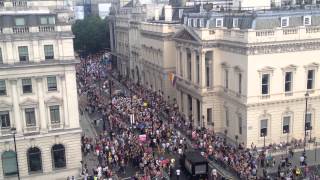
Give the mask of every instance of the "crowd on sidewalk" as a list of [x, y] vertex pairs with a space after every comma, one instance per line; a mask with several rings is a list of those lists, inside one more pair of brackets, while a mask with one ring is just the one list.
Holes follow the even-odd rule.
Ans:
[[[99, 136], [94, 138], [82, 137], [82, 147], [84, 154], [93, 153], [98, 157], [97, 167], [93, 169], [94, 175], [96, 179], [111, 178], [114, 174], [115, 170], [117, 174], [126, 173], [125, 169], [130, 164], [137, 168], [139, 173], [144, 175], [139, 178], [147, 180], [156, 177], [161, 178], [166, 174], [173, 176], [173, 169], [178, 163], [166, 158], [165, 154], [176, 154], [181, 155], [190, 148], [200, 151], [205, 158], [219, 163], [232, 171], [241, 179], [269, 179], [267, 171], [268, 166], [273, 166], [279, 164], [277, 177], [281, 179], [293, 179], [297, 177], [305, 176], [308, 171], [304, 170], [299, 167], [292, 167], [290, 160], [290, 153], [279, 162], [274, 162], [271, 156], [258, 149], [252, 144], [251, 148], [246, 148], [243, 143], [233, 144], [227, 142], [226, 138], [212, 131], [197, 127], [193, 127], [192, 121], [179, 112], [178, 107], [174, 98], [169, 102], [165, 100], [162, 92], [155, 92], [150, 89], [139, 85], [126, 79], [119, 79], [120, 83], [129, 90], [130, 93], [118, 95], [113, 94], [112, 98], [105, 94], [106, 87], [112, 84], [113, 78], [106, 78], [112, 74], [117, 77], [115, 72], [108, 74], [106, 72], [106, 67], [100, 62], [101, 56], [88, 56], [85, 61], [83, 59], [77, 68], [77, 74], [79, 94], [87, 97], [86, 103], [82, 110], [90, 113], [95, 112], [101, 112], [104, 125], [104, 131]], [[84, 176], [88, 176], [88, 168], [84, 164], [83, 173]], [[307, 167], [305, 156], [303, 156], [302, 167]], [[258, 169], [263, 169], [262, 177], [258, 175]], [[137, 175], [132, 179], [138, 179]], [[110, 90], [114, 91], [114, 87]]]

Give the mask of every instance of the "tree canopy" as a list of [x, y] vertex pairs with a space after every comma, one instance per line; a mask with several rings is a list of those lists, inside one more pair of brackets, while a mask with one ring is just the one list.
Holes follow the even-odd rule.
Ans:
[[74, 43], [74, 47], [77, 52], [83, 54], [81, 55], [93, 54], [98, 52], [106, 48], [110, 48], [109, 28], [108, 25], [107, 19], [102, 19], [98, 16], [89, 16], [84, 18], [84, 20], [77, 20], [74, 25], [73, 23], [72, 30], [75, 36]]

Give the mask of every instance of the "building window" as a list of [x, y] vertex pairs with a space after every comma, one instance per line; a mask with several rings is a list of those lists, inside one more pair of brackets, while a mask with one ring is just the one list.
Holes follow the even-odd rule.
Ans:
[[224, 72], [225, 76], [224, 74], [225, 78], [225, 82], [224, 80], [225, 86], [225, 88], [228, 89], [228, 83], [229, 85], [228, 79], [229, 81], [229, 73], [228, 69], [225, 69]]
[[0, 47], [0, 64], [3, 64], [2, 49]]
[[216, 18], [216, 27], [222, 27], [223, 25], [223, 19], [222, 18], [218, 18], [217, 20]]
[[311, 16], [304, 16], [303, 18], [304, 26], [312, 25], [311, 24]]
[[207, 123], [212, 125], [213, 124], [212, 113], [212, 108], [208, 108], [207, 111]]
[[193, 27], [197, 27], [197, 19], [193, 19]]
[[311, 121], [312, 123], [311, 119], [312, 121], [312, 113], [307, 113], [305, 119], [306, 117], [305, 124], [305, 129], [307, 130], [311, 130], [312, 128]]
[[44, 45], [44, 48], [45, 60], [50, 60], [54, 59], [54, 52], [53, 45]]
[[10, 127], [10, 120], [9, 111], [0, 111], [0, 117], [1, 125], [1, 129], [9, 129]]
[[53, 106], [50, 106], [49, 108], [50, 112], [50, 116], [51, 124], [56, 124], [60, 123], [60, 115], [59, 106], [57, 105]]
[[242, 94], [242, 75], [240, 72], [238, 75], [238, 93], [241, 94]]
[[2, 95], [6, 95], [6, 85], [5, 80], [0, 80], [0, 97]]
[[292, 72], [285, 72], [285, 92], [292, 92]]
[[15, 25], [18, 26], [25, 26], [25, 19], [23, 18], [15, 18]]
[[234, 18], [233, 21], [233, 28], [238, 28], [238, 18]]
[[30, 172], [37, 172], [42, 171], [42, 163], [41, 152], [39, 148], [35, 147], [31, 148], [29, 148], [27, 152], [28, 163], [29, 171]]
[[314, 88], [314, 77], [315, 71], [313, 70], [308, 70], [307, 77], [307, 90], [315, 89]]
[[26, 126], [36, 126], [35, 110], [34, 108], [26, 108], [25, 110], [25, 114]]
[[269, 135], [267, 134], [268, 132], [268, 120], [266, 119], [264, 119], [260, 121], [260, 137], [263, 137]]
[[239, 133], [241, 136], [242, 132], [242, 118], [240, 115], [238, 118], [238, 123]]
[[16, 175], [18, 171], [17, 170], [16, 153], [13, 151], [5, 151], [2, 155], [2, 167], [4, 175], [5, 176], [9, 176]]
[[229, 112], [228, 108], [225, 108], [225, 117], [226, 127], [229, 127]]
[[22, 79], [22, 83], [23, 93], [32, 93], [32, 83], [31, 79]]
[[212, 63], [210, 59], [206, 58], [205, 59], [205, 67], [206, 65], [205, 69], [206, 79], [205, 78], [206, 82], [206, 86], [208, 87], [211, 87], [211, 75], [210, 77], [211, 73], [211, 69]]
[[281, 18], [281, 27], [288, 27], [289, 25], [289, 17], [285, 17]]
[[19, 58], [20, 62], [27, 62], [29, 61], [28, 48], [27, 46], [19, 46], [18, 48]]
[[270, 76], [270, 74], [262, 74], [262, 86], [261, 91], [262, 95], [268, 95], [269, 93]]
[[284, 116], [283, 119], [283, 134], [291, 133], [290, 132], [290, 118], [292, 117], [288, 116]]
[[47, 81], [48, 91], [56, 91], [57, 89], [57, 84], [56, 77], [54, 76], [49, 76], [48, 78], [47, 76]]
[[199, 55], [197, 55], [196, 58], [196, 83], [199, 84], [200, 82], [200, 62]]
[[66, 167], [66, 166], [65, 149], [63, 145], [61, 144], [57, 144], [52, 147], [52, 153], [53, 167], [56, 168], [62, 168]]
[[55, 23], [55, 17], [51, 16], [47, 17], [41, 17], [40, 20], [40, 24], [43, 25], [54, 25]]
[[189, 115], [192, 115], [192, 99], [191, 95], [186, 96], [188, 97], [188, 107], [189, 113], [188, 111]]

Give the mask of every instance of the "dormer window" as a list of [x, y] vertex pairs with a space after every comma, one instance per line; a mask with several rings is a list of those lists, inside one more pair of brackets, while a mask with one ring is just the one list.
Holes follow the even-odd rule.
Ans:
[[222, 18], [218, 18], [217, 20], [216, 18], [216, 27], [222, 27], [223, 25], [223, 19]]
[[25, 19], [21, 17], [22, 18], [15, 18], [15, 25], [18, 26], [25, 26]]
[[238, 18], [234, 18], [233, 21], [233, 28], [238, 28]]
[[281, 20], [281, 27], [288, 27], [289, 25], [289, 17], [282, 17]]
[[303, 19], [304, 26], [308, 26], [311, 25], [311, 16], [304, 16]]

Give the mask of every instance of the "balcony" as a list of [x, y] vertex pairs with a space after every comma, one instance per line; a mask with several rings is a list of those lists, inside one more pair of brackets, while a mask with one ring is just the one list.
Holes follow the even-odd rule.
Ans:
[[13, 1], [12, 3], [13, 7], [27, 7], [27, 1]]
[[14, 34], [22, 34], [29, 33], [29, 27], [23, 26], [21, 27], [13, 27], [12, 29]]
[[53, 123], [55, 124], [51, 124], [50, 123], [49, 128], [50, 131], [55, 130], [63, 129], [64, 128], [64, 124], [58, 123]]
[[26, 126], [25, 128], [24, 126], [23, 133], [25, 134], [39, 132], [39, 127], [37, 126]]
[[51, 32], [55, 31], [55, 26], [39, 26], [38, 29], [39, 27], [39, 32]]

